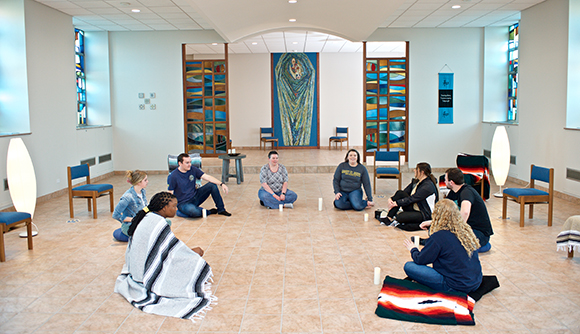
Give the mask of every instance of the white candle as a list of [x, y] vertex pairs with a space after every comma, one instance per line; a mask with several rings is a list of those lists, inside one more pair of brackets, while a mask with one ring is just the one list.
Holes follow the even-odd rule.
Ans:
[[232, 149], [232, 154], [235, 154], [236, 152], [236, 150], [234, 149]]
[[374, 284], [376, 285], [380, 284], [381, 272], [380, 274], [381, 270], [380, 267], [375, 267], [374, 270]]
[[318, 205], [318, 210], [321, 211], [322, 211], [322, 205], [323, 201], [322, 203], [323, 199], [321, 198], [319, 198]]
[[230, 149], [228, 149], [228, 154], [231, 154], [232, 152], [232, 150]]
[[283, 212], [283, 204], [279, 204], [279, 211], [282, 212]]
[[419, 248], [420, 242], [419, 244], [420, 239], [419, 241], [419, 236], [414, 236], [414, 243], [415, 247]]
[[205, 218], [207, 217], [207, 213], [206, 209], [202, 209], [202, 217]]
[[368, 222], [369, 216], [368, 212], [367, 214], [366, 212], [364, 215], [364, 221], [367, 222]]

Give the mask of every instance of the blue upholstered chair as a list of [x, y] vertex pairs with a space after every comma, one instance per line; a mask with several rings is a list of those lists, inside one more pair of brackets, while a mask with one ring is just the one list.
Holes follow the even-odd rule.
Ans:
[[[398, 179], [398, 189], [401, 190], [402, 186], [402, 178], [400, 170], [400, 151], [374, 151], [374, 162], [373, 193], [376, 193], [376, 179], [383, 178], [387, 178]], [[397, 162], [397, 167], [385, 167], [377, 166], [377, 162]]]
[[5, 254], [4, 238], [3, 234], [8, 231], [10, 225], [21, 223], [26, 223], [28, 244], [28, 249], [33, 249], [32, 232], [32, 227], [31, 216], [29, 213], [19, 212], [0, 212], [0, 262], [6, 261]]
[[340, 141], [341, 149], [342, 152], [342, 144], [345, 140], [347, 143], [347, 151], [349, 148], [349, 142], [348, 127], [336, 127], [336, 135], [329, 138], [329, 151], [331, 148], [331, 143], [335, 143], [336, 147], [338, 148], [338, 144]]
[[266, 147], [267, 142], [272, 144], [272, 151], [274, 148], [274, 142], [276, 145], [276, 150], [278, 147], [278, 138], [274, 136], [274, 131], [272, 127], [261, 127], [260, 130], [260, 149], [262, 149], [262, 143], [264, 143], [264, 150]]
[[[533, 218], [533, 204], [548, 204], [548, 226], [552, 226], [553, 204], [553, 194], [554, 172], [554, 168], [547, 168], [531, 165], [530, 183], [529, 188], [507, 188], [503, 190], [503, 196], [502, 219], [506, 219], [507, 211], [507, 199], [512, 200], [520, 204], [520, 227], [524, 227], [525, 215], [524, 208], [527, 203], [530, 207], [529, 212], [530, 219]], [[535, 188], [535, 180], [548, 183], [548, 192]]]
[[[110, 198], [110, 211], [114, 212], [113, 193], [113, 186], [110, 184], [90, 184], [90, 170], [88, 164], [80, 165], [71, 167], [67, 167], [68, 177], [68, 185], [69, 201], [70, 217], [74, 219], [74, 213], [73, 198], [87, 198], [88, 207], [88, 211], [91, 211], [91, 201], [92, 199], [93, 213], [93, 218], [97, 219], [97, 198], [108, 194]], [[72, 181], [79, 178], [86, 178], [86, 184], [74, 187], [73, 188]]]

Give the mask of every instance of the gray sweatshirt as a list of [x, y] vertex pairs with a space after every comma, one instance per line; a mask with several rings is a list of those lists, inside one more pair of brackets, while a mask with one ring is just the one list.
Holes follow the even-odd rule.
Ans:
[[348, 162], [342, 162], [337, 168], [334, 174], [333, 185], [335, 195], [339, 192], [351, 192], [358, 189], [363, 185], [368, 201], [372, 201], [372, 191], [368, 171], [362, 164], [359, 164], [355, 167], [350, 166]]

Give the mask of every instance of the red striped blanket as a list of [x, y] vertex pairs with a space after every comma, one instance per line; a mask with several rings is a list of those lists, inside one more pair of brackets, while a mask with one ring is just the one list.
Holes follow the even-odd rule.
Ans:
[[384, 283], [378, 298], [378, 304], [375, 313], [380, 317], [406, 321], [445, 325], [475, 325], [474, 316], [472, 313], [475, 301], [466, 294], [457, 292], [439, 292], [417, 283], [405, 280], [401, 280], [386, 276]]

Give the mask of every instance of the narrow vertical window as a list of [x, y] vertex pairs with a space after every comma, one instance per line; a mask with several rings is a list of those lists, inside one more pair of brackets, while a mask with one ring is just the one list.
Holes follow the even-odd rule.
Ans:
[[519, 24], [517, 23], [509, 27], [508, 56], [508, 110], [507, 121], [517, 121], [517, 100], [518, 78], [518, 55], [519, 33]]
[[78, 125], [86, 125], [87, 116], [86, 111], [86, 88], [85, 65], [84, 35], [84, 31], [75, 28], [75, 54], [76, 76], [77, 98], [77, 121]]

